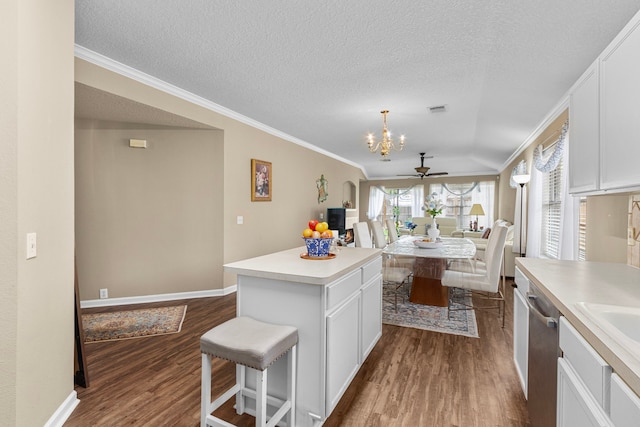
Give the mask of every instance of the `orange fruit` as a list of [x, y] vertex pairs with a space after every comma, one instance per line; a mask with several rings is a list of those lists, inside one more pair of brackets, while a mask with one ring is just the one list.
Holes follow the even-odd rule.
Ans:
[[315, 230], [321, 233], [327, 230], [328, 230], [328, 223], [324, 222], [321, 222], [316, 225]]
[[304, 229], [302, 235], [306, 238], [311, 238], [314, 231], [309, 228], [305, 228], [307, 229]]

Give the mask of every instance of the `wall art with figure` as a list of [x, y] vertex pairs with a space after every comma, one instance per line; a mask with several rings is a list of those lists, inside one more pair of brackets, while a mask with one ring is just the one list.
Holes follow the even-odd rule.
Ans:
[[252, 182], [251, 189], [251, 201], [272, 201], [272, 164], [273, 163], [255, 159], [251, 159], [251, 171], [252, 175], [251, 182]]

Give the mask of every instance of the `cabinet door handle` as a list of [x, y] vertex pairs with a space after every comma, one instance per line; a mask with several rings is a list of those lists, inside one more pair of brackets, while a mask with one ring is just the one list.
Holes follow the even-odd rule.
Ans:
[[557, 320], [552, 317], [546, 316], [539, 311], [537, 307], [534, 306], [530, 301], [535, 300], [539, 297], [529, 293], [527, 293], [527, 304], [530, 311], [534, 314], [536, 318], [545, 323], [548, 328], [557, 328]]

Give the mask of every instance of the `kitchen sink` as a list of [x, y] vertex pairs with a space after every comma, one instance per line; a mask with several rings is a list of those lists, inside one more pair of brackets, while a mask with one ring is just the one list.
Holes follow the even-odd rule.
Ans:
[[628, 350], [637, 356], [640, 355], [640, 307], [636, 307], [580, 302], [575, 305], [580, 311], [596, 324], [613, 339]]

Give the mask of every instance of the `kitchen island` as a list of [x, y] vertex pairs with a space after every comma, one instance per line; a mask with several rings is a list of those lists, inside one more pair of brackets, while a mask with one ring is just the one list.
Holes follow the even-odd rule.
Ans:
[[[335, 258], [323, 260], [303, 259], [300, 255], [306, 252], [306, 248], [300, 247], [250, 259], [229, 263], [224, 266], [225, 272], [237, 274], [237, 315], [249, 316], [262, 321], [296, 326], [299, 332], [296, 405], [297, 426], [320, 426], [331, 413], [381, 335], [382, 327], [381, 299], [382, 291], [382, 267], [381, 250], [364, 248], [340, 248]], [[286, 358], [282, 358], [269, 368], [269, 393], [281, 398], [285, 396]], [[247, 398], [247, 408], [255, 408], [255, 403]], [[252, 376], [248, 376], [247, 383], [253, 388]]]

